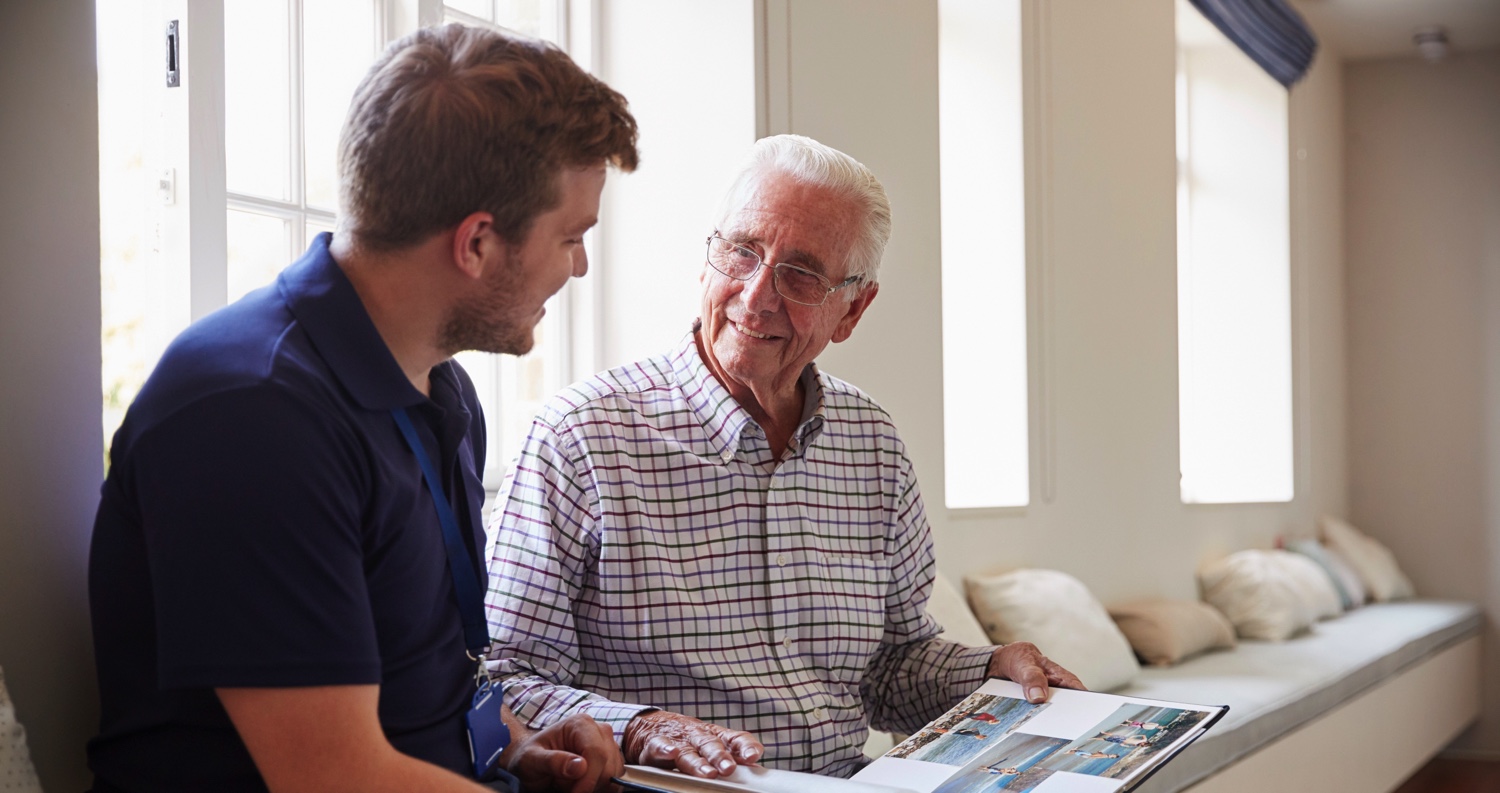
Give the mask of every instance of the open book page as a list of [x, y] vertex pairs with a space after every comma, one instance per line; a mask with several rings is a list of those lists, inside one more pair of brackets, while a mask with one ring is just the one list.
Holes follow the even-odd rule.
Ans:
[[1220, 717], [1226, 708], [1158, 701], [1054, 688], [1048, 702], [1037, 705], [1027, 703], [1017, 683], [992, 679], [958, 705], [856, 774], [852, 781], [866, 781], [928, 793], [1026, 793], [1122, 793], [1137, 784]]
[[627, 766], [625, 774], [617, 779], [629, 790], [669, 793], [814, 793], [920, 793], [916, 791], [891, 786], [788, 771], [782, 771], [756, 766], [740, 766], [730, 775], [717, 780], [699, 779], [672, 771], [640, 766]]

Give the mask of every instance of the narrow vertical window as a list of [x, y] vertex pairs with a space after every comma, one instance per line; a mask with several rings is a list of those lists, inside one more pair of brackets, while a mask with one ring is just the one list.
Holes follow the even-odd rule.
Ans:
[[1029, 501], [1026, 281], [1020, 13], [1020, 0], [940, 0], [939, 83], [946, 506], [957, 509], [1025, 506]]
[[1288, 107], [1286, 90], [1258, 67], [1185, 1], [1179, 0], [1177, 14], [1178, 54], [1177, 97], [1179, 344], [1181, 498], [1186, 503], [1286, 502], [1293, 497], [1293, 430], [1289, 210]]

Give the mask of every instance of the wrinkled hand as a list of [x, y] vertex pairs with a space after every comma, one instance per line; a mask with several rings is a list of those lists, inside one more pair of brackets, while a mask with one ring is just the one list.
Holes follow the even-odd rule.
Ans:
[[592, 717], [580, 714], [566, 718], [526, 737], [515, 747], [515, 753], [508, 762], [507, 770], [521, 781], [524, 790], [554, 793], [594, 793], [611, 789], [611, 779], [624, 773], [624, 762], [610, 727], [596, 722]]
[[1021, 685], [1028, 700], [1033, 703], [1045, 702], [1049, 695], [1048, 684], [1063, 688], [1086, 690], [1082, 682], [1072, 673], [1045, 657], [1036, 646], [1028, 642], [1017, 642], [997, 648], [990, 661], [988, 672], [990, 676], [1007, 678]]
[[749, 733], [729, 729], [680, 714], [663, 711], [649, 711], [637, 715], [627, 726], [623, 736], [625, 762], [667, 768], [675, 768], [687, 774], [711, 779], [732, 773], [738, 764], [753, 765], [764, 755], [764, 746]]

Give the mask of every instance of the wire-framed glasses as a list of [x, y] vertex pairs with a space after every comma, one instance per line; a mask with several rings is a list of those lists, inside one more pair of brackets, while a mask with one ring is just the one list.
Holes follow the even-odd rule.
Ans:
[[746, 281], [754, 277], [761, 266], [772, 267], [773, 283], [777, 293], [787, 300], [801, 305], [821, 306], [832, 292], [860, 281], [863, 276], [853, 275], [834, 285], [825, 276], [785, 262], [767, 266], [758, 253], [747, 247], [724, 239], [716, 233], [707, 237], [707, 262], [716, 271], [732, 279]]

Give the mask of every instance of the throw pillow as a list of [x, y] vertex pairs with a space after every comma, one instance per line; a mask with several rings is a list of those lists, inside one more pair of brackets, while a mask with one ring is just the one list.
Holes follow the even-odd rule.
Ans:
[[1342, 612], [1341, 599], [1330, 577], [1316, 562], [1305, 556], [1288, 551], [1279, 551], [1272, 556], [1284, 569], [1295, 585], [1304, 603], [1315, 619], [1326, 619], [1339, 616]]
[[1108, 611], [1139, 657], [1152, 666], [1169, 666], [1206, 651], [1234, 647], [1236, 643], [1234, 627], [1223, 614], [1207, 604], [1198, 601], [1167, 599], [1148, 599], [1109, 606]]
[[1414, 592], [1411, 582], [1400, 569], [1392, 553], [1385, 546], [1341, 520], [1325, 516], [1321, 522], [1323, 533], [1330, 547], [1340, 552], [1354, 568], [1367, 588], [1372, 600], [1379, 602], [1413, 597]]
[[1292, 577], [1275, 558], [1275, 551], [1247, 550], [1237, 552], [1201, 568], [1198, 574], [1203, 600], [1216, 608], [1228, 618], [1241, 638], [1282, 641], [1311, 625], [1314, 617]]
[[1328, 577], [1338, 594], [1341, 608], [1346, 611], [1362, 605], [1365, 595], [1364, 588], [1358, 577], [1346, 563], [1336, 557], [1316, 539], [1300, 539], [1287, 542], [1287, 549], [1310, 559], [1320, 567]]
[[0, 789], [10, 793], [42, 793], [42, 788], [31, 761], [24, 729], [18, 722], [5, 683], [3, 669], [0, 669]]
[[1098, 691], [1109, 691], [1125, 686], [1138, 675], [1140, 668], [1126, 638], [1086, 587], [1074, 577], [1058, 571], [1025, 569], [999, 575], [965, 578], [969, 601], [991, 641], [1002, 645], [1023, 640], [1034, 644], [1049, 658], [1077, 675], [1086, 687]]
[[1357, 571], [1344, 555], [1337, 550], [1324, 544], [1323, 546], [1331, 566], [1341, 583], [1347, 590], [1356, 607], [1363, 605], [1369, 601], [1369, 593]]

